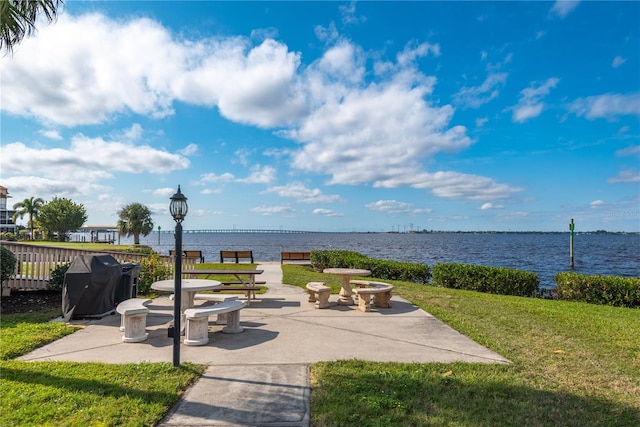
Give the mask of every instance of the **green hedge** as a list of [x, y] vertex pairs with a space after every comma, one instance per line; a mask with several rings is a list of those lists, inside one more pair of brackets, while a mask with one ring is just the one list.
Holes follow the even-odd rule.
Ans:
[[461, 264], [436, 264], [433, 268], [433, 285], [457, 289], [463, 289], [503, 295], [525, 296], [529, 297], [538, 295], [539, 289], [539, 279], [537, 274], [524, 271], [495, 267]]
[[635, 307], [640, 307], [640, 278], [629, 278], [612, 276], [585, 275], [574, 273], [563, 272], [555, 275], [554, 279], [557, 285], [557, 293], [559, 299], [584, 302], [595, 304], [634, 308]]
[[4, 282], [9, 280], [13, 274], [17, 263], [17, 259], [14, 253], [7, 248], [1, 245], [0, 250], [0, 270], [1, 268], [0, 282], [4, 283]]
[[64, 281], [66, 273], [70, 267], [72, 263], [65, 263], [60, 265], [59, 265], [51, 271], [50, 278], [47, 284], [47, 289], [53, 291], [60, 291], [63, 289]]
[[372, 259], [356, 252], [341, 250], [311, 250], [311, 263], [314, 269], [321, 271], [326, 268], [356, 268], [370, 270], [372, 277], [384, 280], [393, 280], [406, 281], [425, 284], [429, 282], [431, 275], [429, 267], [424, 264]]

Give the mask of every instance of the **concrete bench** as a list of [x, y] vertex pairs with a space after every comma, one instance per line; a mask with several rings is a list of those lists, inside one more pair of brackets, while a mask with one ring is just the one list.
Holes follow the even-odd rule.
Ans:
[[216, 294], [195, 294], [194, 300], [203, 300], [212, 302], [216, 303], [220, 303], [230, 301], [237, 300], [238, 296], [234, 295]]
[[306, 288], [309, 292], [309, 302], [315, 302], [316, 308], [322, 309], [330, 307], [329, 301], [329, 297], [331, 288], [327, 286], [322, 282], [310, 282], [306, 284]]
[[209, 342], [208, 333], [208, 319], [210, 315], [217, 315], [227, 313], [227, 325], [223, 328], [222, 332], [227, 333], [239, 333], [244, 330], [240, 324], [240, 310], [247, 305], [244, 301], [234, 300], [221, 303], [208, 307], [189, 308], [184, 312], [186, 321], [184, 344], [191, 346], [200, 346], [205, 345]]
[[[393, 285], [387, 283], [361, 280], [351, 280], [350, 283], [356, 286], [354, 293], [358, 295], [358, 309], [364, 312], [371, 311], [371, 306], [372, 302], [375, 307], [382, 308], [391, 308], [390, 300], [392, 295]], [[373, 301], [370, 300], [373, 295]]]
[[[234, 301], [238, 299], [238, 295], [214, 294], [197, 294], [194, 296], [194, 300], [202, 300], [212, 302], [215, 304], [230, 301]], [[217, 316], [216, 324], [221, 324], [219, 325], [227, 324], [227, 313], [219, 313]]]
[[124, 332], [122, 339], [123, 342], [127, 343], [144, 341], [148, 338], [148, 334], [146, 332], [146, 320], [149, 310], [146, 306], [152, 299], [144, 299], [134, 298], [122, 301], [117, 305], [116, 310], [121, 316], [121, 323], [120, 330]]

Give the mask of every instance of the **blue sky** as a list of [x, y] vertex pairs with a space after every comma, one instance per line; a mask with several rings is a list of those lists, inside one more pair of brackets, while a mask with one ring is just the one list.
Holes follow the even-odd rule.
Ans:
[[89, 225], [116, 224], [118, 210], [127, 203], [140, 202], [152, 209], [155, 225], [169, 230], [174, 224], [168, 212], [169, 198], [180, 185], [190, 204], [185, 229], [251, 228], [326, 231], [494, 230], [566, 231], [572, 217], [578, 230], [640, 231], [640, 91], [639, 36], [640, 2], [208, 2], [137, 1], [89, 2], [68, 0], [57, 21], [21, 43], [11, 55], [0, 56], [2, 149], [0, 181], [10, 192], [9, 206], [28, 197], [65, 197], [86, 206]]

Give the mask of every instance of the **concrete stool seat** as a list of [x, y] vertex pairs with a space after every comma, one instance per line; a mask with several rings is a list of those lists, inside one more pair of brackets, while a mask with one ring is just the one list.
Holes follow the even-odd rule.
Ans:
[[238, 295], [218, 294], [195, 294], [194, 300], [204, 300], [213, 302], [218, 303], [236, 300], [238, 299]]
[[[383, 308], [390, 308], [391, 306], [390, 302], [392, 294], [393, 285], [387, 283], [361, 280], [351, 280], [350, 283], [356, 285], [354, 293], [358, 295], [358, 309], [364, 312], [371, 311], [371, 302], [376, 307]], [[371, 301], [371, 296], [375, 298]]]
[[329, 297], [331, 288], [325, 285], [324, 282], [310, 282], [306, 284], [306, 288], [309, 292], [309, 302], [315, 302], [315, 307], [321, 309], [327, 308], [330, 306], [329, 301]]
[[145, 305], [152, 301], [150, 299], [146, 299], [135, 298], [125, 300], [119, 303], [115, 310], [121, 315], [121, 323], [120, 330], [124, 332], [122, 339], [123, 342], [127, 343], [144, 341], [148, 338], [148, 334], [146, 332], [146, 318], [149, 310]]
[[186, 322], [184, 345], [197, 346], [205, 345], [209, 342], [208, 333], [208, 320], [209, 316], [214, 314], [218, 315], [223, 313], [227, 313], [227, 325], [223, 328], [222, 332], [227, 333], [239, 333], [244, 330], [240, 324], [240, 310], [247, 305], [244, 301], [234, 300], [217, 304], [213, 306], [207, 307], [190, 308], [184, 311]]

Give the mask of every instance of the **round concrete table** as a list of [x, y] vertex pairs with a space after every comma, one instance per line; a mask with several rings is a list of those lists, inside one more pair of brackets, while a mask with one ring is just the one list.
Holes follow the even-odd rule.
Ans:
[[338, 304], [347, 306], [355, 304], [352, 295], [350, 281], [352, 276], [368, 276], [372, 273], [368, 270], [363, 269], [341, 268], [329, 268], [323, 270], [323, 273], [338, 275], [342, 276], [343, 283], [339, 295]]
[[[194, 307], [194, 297], [197, 292], [204, 290], [212, 290], [219, 289], [223, 286], [220, 281], [205, 279], [181, 279], [181, 305], [180, 309], [181, 315], [181, 333], [184, 329], [185, 321], [184, 310]], [[169, 279], [152, 283], [151, 288], [155, 290], [175, 292], [175, 283], [173, 279]]]

